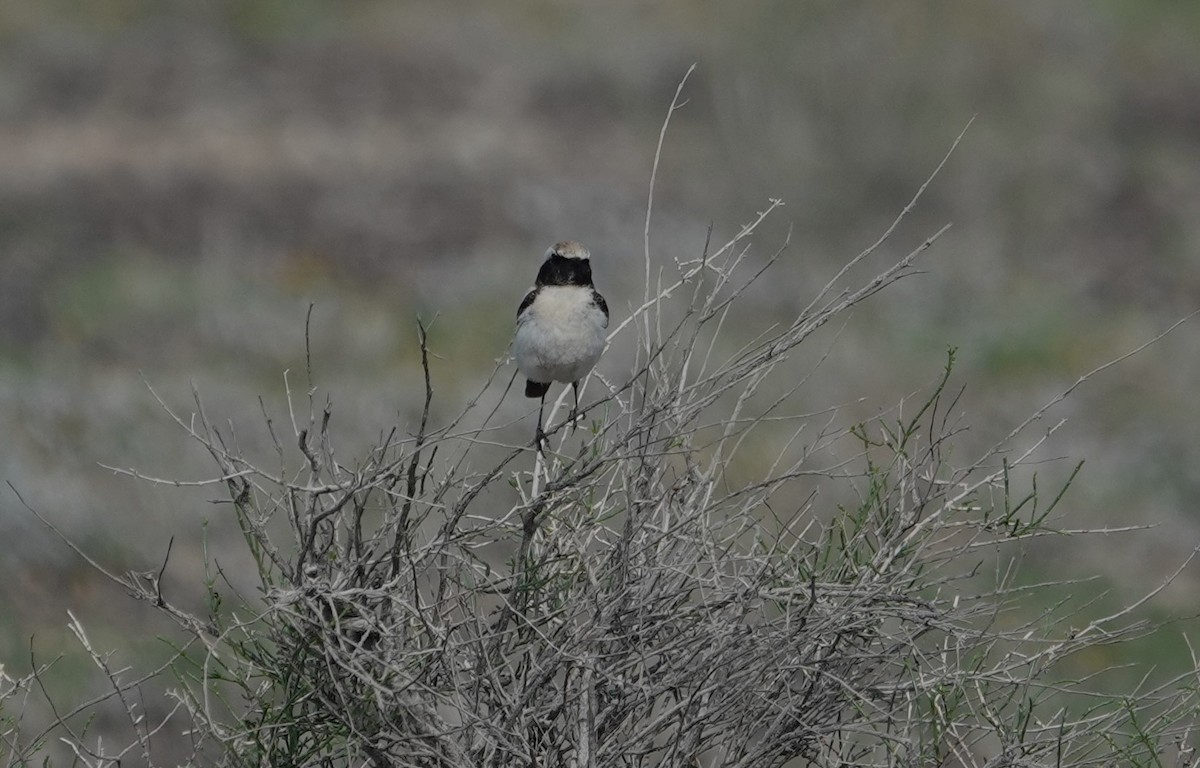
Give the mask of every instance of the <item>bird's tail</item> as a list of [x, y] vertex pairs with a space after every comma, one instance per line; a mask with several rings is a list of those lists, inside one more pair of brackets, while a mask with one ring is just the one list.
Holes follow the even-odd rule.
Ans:
[[543, 383], [535, 382], [531, 380], [527, 380], [525, 388], [525, 396], [529, 398], [539, 398], [544, 396], [548, 391], [550, 387], [550, 383]]

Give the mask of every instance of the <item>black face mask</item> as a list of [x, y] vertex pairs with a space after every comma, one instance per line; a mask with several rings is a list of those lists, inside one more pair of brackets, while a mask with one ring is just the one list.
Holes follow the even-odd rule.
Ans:
[[555, 253], [544, 262], [539, 271], [536, 282], [537, 286], [592, 286], [592, 274], [590, 264], [591, 260], [565, 257]]

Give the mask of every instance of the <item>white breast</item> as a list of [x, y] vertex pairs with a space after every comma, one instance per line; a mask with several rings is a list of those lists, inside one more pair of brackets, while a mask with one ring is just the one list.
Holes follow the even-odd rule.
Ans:
[[572, 383], [582, 378], [596, 363], [604, 347], [607, 318], [592, 300], [592, 289], [578, 286], [543, 286], [528, 308], [519, 316], [514, 344], [514, 354], [519, 370], [529, 380], [543, 383], [553, 381]]

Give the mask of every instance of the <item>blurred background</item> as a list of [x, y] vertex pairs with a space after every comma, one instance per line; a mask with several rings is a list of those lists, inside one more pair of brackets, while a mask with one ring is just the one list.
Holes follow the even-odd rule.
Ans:
[[[383, 432], [415, 423], [422, 394], [414, 318], [433, 320], [435, 421], [457, 413], [504, 355], [516, 307], [549, 243], [571, 237], [592, 248], [598, 284], [619, 320], [641, 296], [643, 216], [657, 132], [681, 76], [697, 63], [665, 143], [651, 241], [660, 263], [699, 256], [710, 223], [720, 241], [778, 196], [787, 205], [764, 225], [751, 258], [762, 262], [790, 235], [792, 242], [769, 284], [756, 290], [763, 324], [792, 316], [850, 258], [879, 237], [975, 115], [962, 144], [896, 236], [863, 271], [865, 278], [952, 222], [915, 275], [860, 307], [844, 324], [819, 380], [803, 390], [813, 410], [845, 402], [847, 420], [875, 416], [932, 381], [956, 346], [967, 446], [988, 446], [1083, 373], [1140, 345], [1200, 306], [1200, 4], [1145, 0], [882, 3], [848, 2], [322, 2], [315, 0], [44, 0], [0, 5], [0, 478], [111, 570], [157, 570], [173, 537], [167, 593], [186, 605], [199, 601], [203, 546], [230, 569], [242, 563], [237, 533], [215, 489], [154, 487], [102, 469], [101, 463], [189, 481], [214, 475], [208, 457], [163, 414], [142, 379], [186, 416], [194, 382], [212, 417], [264, 443], [259, 396], [278, 424], [286, 424], [285, 384], [305, 392], [305, 317], [311, 302], [314, 379], [333, 402], [342, 459], [360, 457]], [[1028, 579], [1100, 577], [1074, 589], [1118, 604], [1157, 586], [1200, 542], [1200, 324], [1193, 322], [1083, 386], [1045, 421], [1068, 420], [1042, 451], [1051, 477], [1087, 461], [1061, 508], [1071, 529], [1150, 525], [1135, 534], [1081, 537], [1030, 552]], [[31, 636], [39, 660], [64, 653], [61, 686], [87, 679], [66, 622], [69, 609], [126, 664], [165, 653], [155, 637], [170, 628], [100, 579], [25, 510], [8, 487], [0, 490], [0, 662], [13, 674], [28, 671]], [[1195, 614], [1200, 567], [1191, 568], [1144, 610], [1151, 619]], [[1187, 665], [1183, 623], [1132, 652], [1166, 670]], [[1117, 651], [1087, 662], [1097, 668], [1130, 660]], [[513, 396], [503, 412], [516, 420], [530, 405]]]

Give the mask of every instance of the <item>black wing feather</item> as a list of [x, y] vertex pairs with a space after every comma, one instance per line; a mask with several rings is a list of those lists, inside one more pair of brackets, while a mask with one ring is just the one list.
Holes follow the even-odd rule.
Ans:
[[532, 304], [535, 299], [539, 289], [537, 288], [533, 288], [527, 293], [521, 303], [517, 312], [518, 317]]
[[606, 301], [600, 293], [593, 288], [592, 295], [593, 303], [600, 308], [604, 315], [605, 319], [605, 327], [607, 327], [609, 318], [609, 310]]

